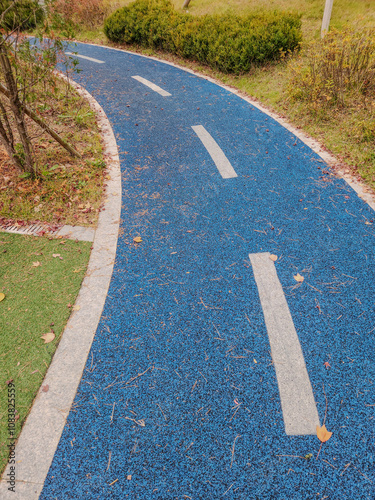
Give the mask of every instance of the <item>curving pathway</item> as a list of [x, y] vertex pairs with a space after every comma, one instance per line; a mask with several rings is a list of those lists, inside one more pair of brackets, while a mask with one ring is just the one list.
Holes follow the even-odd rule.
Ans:
[[[99, 101], [112, 125], [119, 149], [122, 181], [122, 208], [116, 259], [105, 305], [74, 402], [39, 498], [44, 500], [91, 499], [369, 499], [375, 498], [374, 449], [374, 408], [375, 400], [374, 335], [375, 219], [374, 212], [343, 179], [334, 176], [321, 157], [282, 125], [247, 101], [220, 86], [174, 66], [126, 52], [79, 43], [69, 50], [78, 52], [82, 73], [76, 79]], [[321, 448], [315, 428], [324, 424], [334, 434]]]

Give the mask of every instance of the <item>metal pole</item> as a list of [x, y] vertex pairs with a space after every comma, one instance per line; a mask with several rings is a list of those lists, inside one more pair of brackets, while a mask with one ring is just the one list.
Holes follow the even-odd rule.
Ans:
[[327, 32], [328, 32], [329, 28], [330, 21], [333, 3], [333, 0], [326, 0], [325, 7], [322, 24], [321, 29], [321, 37], [322, 39]]

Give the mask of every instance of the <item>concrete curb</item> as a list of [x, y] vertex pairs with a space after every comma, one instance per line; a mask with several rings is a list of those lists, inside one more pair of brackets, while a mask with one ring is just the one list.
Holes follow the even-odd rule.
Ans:
[[91, 227], [75, 226], [65, 225], [56, 229], [51, 229], [50, 224], [43, 223], [31, 224], [19, 227], [15, 224], [6, 226], [0, 224], [0, 233], [10, 233], [14, 234], [38, 236], [45, 235], [56, 237], [73, 239], [81, 241], [86, 241], [93, 242], [95, 235], [95, 229]]
[[78, 387], [104, 305], [112, 273], [116, 251], [121, 209], [121, 183], [120, 164], [116, 141], [110, 124], [102, 108], [90, 94], [73, 81], [73, 85], [79, 93], [88, 99], [97, 116], [104, 142], [104, 152], [107, 163], [107, 173], [110, 178], [107, 182], [104, 206], [105, 210], [100, 212], [98, 224], [86, 275], [75, 304], [81, 307], [71, 315], [50, 366], [42, 384], [50, 386], [48, 392], [44, 392], [40, 389], [25, 423], [15, 449], [15, 474], [16, 478], [15, 493], [8, 490], [7, 475], [10, 471], [9, 464], [3, 475], [0, 485], [0, 499], [35, 500], [39, 497]]

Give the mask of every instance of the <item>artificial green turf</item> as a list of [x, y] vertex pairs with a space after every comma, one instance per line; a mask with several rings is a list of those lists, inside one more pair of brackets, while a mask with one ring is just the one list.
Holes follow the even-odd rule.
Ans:
[[[5, 299], [0, 302], [0, 472], [4, 469], [7, 462], [7, 443], [9, 443], [8, 418], [8, 390], [7, 381], [13, 378], [16, 394], [16, 408], [18, 417], [15, 435], [18, 436], [55, 351], [64, 328], [71, 313], [70, 305], [74, 304], [84, 276], [89, 258], [91, 243], [0, 233], [0, 293], [5, 293]], [[52, 342], [45, 344], [41, 336], [52, 329], [57, 337]], [[52, 256], [59, 253], [61, 258]]]

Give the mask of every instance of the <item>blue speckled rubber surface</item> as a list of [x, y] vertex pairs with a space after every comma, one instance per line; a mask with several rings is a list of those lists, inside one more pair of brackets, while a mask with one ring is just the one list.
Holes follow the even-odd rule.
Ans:
[[[204, 79], [156, 61], [108, 49], [78, 44], [78, 53], [106, 61], [102, 65], [80, 59], [81, 74], [77, 78], [98, 101], [110, 118], [120, 150], [123, 188], [121, 226], [115, 267], [105, 307], [75, 400], [40, 498], [44, 500], [87, 499], [375, 499], [374, 438], [374, 312], [375, 214], [344, 181], [333, 177], [320, 158], [287, 130], [242, 99]], [[262, 311], [248, 255], [265, 251], [278, 255], [276, 267], [299, 336], [320, 417], [333, 434], [316, 459], [321, 444], [316, 436], [286, 436], [277, 385]], [[224, 180], [192, 128], [202, 124], [222, 148], [239, 177]], [[130, 77], [140, 75], [173, 94], [164, 98]], [[292, 278], [298, 272], [306, 279], [301, 285]], [[142, 236], [142, 244], [132, 243], [135, 236]]]

